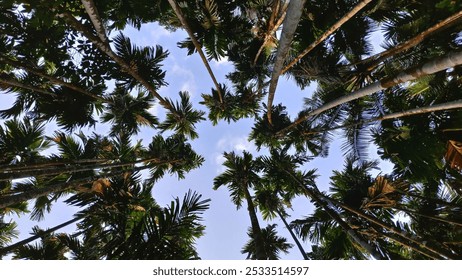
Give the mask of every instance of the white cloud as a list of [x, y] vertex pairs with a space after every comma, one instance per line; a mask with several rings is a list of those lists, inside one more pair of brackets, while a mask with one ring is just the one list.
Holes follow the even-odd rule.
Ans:
[[228, 59], [228, 57], [224, 57], [222, 58], [218, 61], [214, 60], [212, 62], [213, 66], [217, 68], [224, 66], [231, 66], [232, 64]]
[[157, 115], [161, 112], [159, 112], [161, 108], [161, 107], [158, 102], [154, 103], [155, 104], [151, 106], [148, 110], [148, 112], [155, 116], [159, 116]]
[[181, 81], [181, 84], [180, 91], [185, 91], [189, 92], [191, 99], [192, 99], [197, 90], [197, 86], [194, 74], [191, 70], [188, 70], [183, 67], [181, 67], [178, 63], [174, 63], [174, 64], [170, 72], [170, 74], [175, 76], [176, 77], [172, 79], [176, 81]]
[[214, 153], [214, 162], [216, 165], [217, 166], [216, 171], [217, 174], [223, 173], [226, 169], [226, 167], [222, 165], [225, 161], [225, 159], [222, 153]]
[[237, 153], [235, 154], [241, 155], [243, 151], [255, 152], [257, 150], [256, 146], [252, 143], [248, 141], [247, 136], [242, 136], [238, 137], [234, 136], [228, 136], [230, 135], [222, 137], [217, 143], [216, 146], [217, 152], [213, 153], [213, 160], [216, 165], [216, 173], [222, 173], [227, 169], [222, 165], [225, 160], [223, 156], [223, 152], [228, 152], [233, 151]]
[[154, 26], [153, 26], [149, 33], [151, 38], [153, 39], [155, 44], [158, 44], [162, 37], [168, 37], [172, 36], [173, 33], [172, 33], [160, 26], [156, 25]]
[[248, 151], [256, 151], [256, 146], [252, 143], [248, 141], [247, 136], [236, 137], [230, 136], [226, 136], [224, 137], [223, 137], [218, 141], [216, 145], [217, 149], [224, 151], [226, 151], [233, 150], [237, 152]]

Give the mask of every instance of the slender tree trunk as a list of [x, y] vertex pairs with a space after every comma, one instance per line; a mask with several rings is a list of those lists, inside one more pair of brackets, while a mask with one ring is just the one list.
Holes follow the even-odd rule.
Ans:
[[286, 72], [301, 59], [310, 52], [317, 46], [325, 40], [332, 34], [337, 30], [344, 24], [354, 16], [363, 8], [373, 0], [362, 0], [349, 12], [345, 15], [337, 22], [332, 26], [323, 34], [311, 44], [300, 54], [282, 70], [282, 74]]
[[268, 122], [272, 125], [271, 111], [272, 105], [279, 78], [281, 74], [287, 54], [290, 48], [294, 34], [296, 30], [302, 14], [304, 6], [306, 0], [291, 0], [288, 6], [286, 16], [284, 20], [283, 27], [275, 60], [269, 87], [267, 106], [268, 108], [267, 114]]
[[379, 260], [384, 259], [381, 253], [371, 246], [366, 240], [347, 224], [333, 208], [332, 203], [327, 200], [322, 198], [319, 191], [315, 191], [305, 186], [297, 177], [293, 175], [290, 171], [284, 170], [285, 172], [297, 182], [307, 196], [312, 199], [321, 206], [332, 219], [342, 228], [344, 232], [348, 235], [361, 247], [370, 255]]
[[455, 24], [462, 18], [462, 10], [453, 15], [440, 22], [439, 22], [426, 30], [420, 33], [416, 36], [392, 48], [358, 62], [345, 66], [350, 67], [356, 65], [363, 64], [368, 65], [366, 64], [372, 63], [368, 68], [369, 71], [373, 70], [375, 67], [388, 58], [405, 51], [419, 44], [426, 39], [436, 34], [441, 32]]
[[[356, 123], [338, 126], [330, 128], [322, 129], [318, 130], [314, 129], [304, 133], [304, 135], [317, 134], [344, 128], [353, 127], [363, 125], [368, 123], [386, 120], [392, 119], [396, 119], [409, 116], [428, 113], [449, 110], [462, 109], [462, 99], [450, 102], [423, 107], [412, 109], [406, 111], [388, 114], [380, 117], [369, 119], [362, 120]], [[278, 134], [278, 136], [282, 136], [281, 132], [284, 130], [281, 130]]]
[[85, 10], [89, 16], [90, 19], [100, 40], [106, 44], [109, 44], [109, 40], [106, 34], [106, 31], [102, 21], [99, 15], [94, 1], [92, 0], [81, 0], [83, 6], [84, 6]]
[[255, 252], [256, 258], [259, 260], [264, 260], [268, 259], [264, 250], [265, 246], [261, 230], [255, 208], [249, 191], [246, 187], [245, 190], [245, 196], [247, 203], [247, 210], [248, 208], [249, 215], [251, 222], [252, 230], [253, 234], [253, 238], [255, 238], [255, 246], [256, 244]]
[[[253, 66], [254, 65], [256, 64], [261, 53], [266, 46], [273, 35], [281, 25], [283, 22], [285, 18], [287, 10], [288, 5], [287, 1], [282, 9], [282, 13], [280, 17], [277, 22], [273, 25], [273, 21], [271, 20], [270, 21], [270, 25], [268, 26], [268, 30], [265, 36], [264, 40], [257, 53], [253, 62]], [[273, 15], [278, 12], [279, 8], [273, 10]], [[280, 1], [275, 1], [278, 3], [277, 7], [279, 7]], [[272, 16], [272, 19], [275, 17], [276, 16]]]
[[94, 171], [95, 169], [110, 168], [117, 168], [130, 166], [135, 164], [144, 163], [148, 163], [153, 162], [157, 164], [168, 163], [174, 163], [182, 160], [173, 160], [162, 162], [160, 162], [158, 158], [147, 159], [139, 160], [131, 162], [123, 163], [114, 163], [96, 164], [88, 166], [75, 166], [59, 167], [45, 168], [37, 170], [19, 170], [16, 172], [10, 172], [7, 170], [0, 170], [0, 181], [7, 181], [15, 179], [19, 179], [28, 177], [32, 177], [50, 175], [54, 175], [66, 173], [73, 173], [89, 171]]
[[20, 88], [26, 90], [27, 90], [54, 97], [57, 97], [57, 95], [51, 92], [38, 88], [28, 85], [23, 84], [17, 81], [10, 79], [8, 79], [0, 78], [0, 86], [1, 88], [2, 84], [8, 87], [13, 87]]
[[6, 255], [7, 254], [18, 248], [31, 242], [35, 240], [43, 237], [58, 230], [74, 223], [84, 218], [82, 217], [77, 217], [72, 219], [54, 227], [37, 234], [6, 247], [0, 248], [0, 256]]
[[[462, 64], [462, 51], [452, 53], [442, 57], [434, 59], [422, 65], [402, 72], [394, 77], [381, 80], [363, 88], [328, 103], [308, 113], [294, 121], [291, 125], [279, 131], [277, 134], [281, 135], [309, 118], [320, 114], [330, 109], [340, 105], [372, 94], [379, 91], [407, 82], [438, 72], [457, 66]], [[395, 118], [394, 116], [390, 116], [387, 118]], [[398, 115], [400, 113], [394, 113]]]
[[417, 211], [411, 210], [406, 208], [402, 206], [392, 206], [391, 208], [404, 212], [408, 214], [413, 214], [417, 216], [418, 216], [432, 220], [439, 221], [453, 226], [462, 227], [462, 223], [457, 221], [446, 219], [448, 218], [442, 218], [437, 216], [433, 216], [420, 213]]
[[443, 245], [438, 248], [433, 246], [419, 240], [414, 236], [409, 236], [405, 233], [391, 225], [389, 225], [376, 218], [361, 211], [353, 208], [341, 202], [326, 196], [317, 190], [312, 190], [307, 186], [306, 186], [295, 176], [289, 171], [285, 170], [305, 191], [307, 195], [322, 205], [326, 205], [325, 209], [329, 212], [329, 210], [332, 211], [326, 204], [330, 205], [334, 205], [360, 217], [368, 221], [401, 237], [409, 243], [413, 243], [435, 254], [444, 258], [451, 259], [456, 259], [457, 257], [453, 253], [443, 249]]
[[54, 168], [68, 165], [77, 164], [90, 164], [103, 163], [108, 161], [111, 159], [81, 159], [79, 160], [56, 161], [45, 162], [33, 164], [20, 164], [16, 165], [4, 164], [0, 165], [0, 170], [9, 172], [10, 171], [26, 171], [37, 170], [45, 168]]
[[[126, 172], [125, 170], [121, 170], [113, 173], [109, 176], [103, 176], [99, 175], [91, 176], [84, 178], [73, 180], [69, 182], [59, 183], [40, 188], [34, 188], [22, 193], [8, 196], [0, 197], [0, 209], [19, 203], [40, 197], [48, 195], [52, 193], [59, 192], [78, 187], [79, 185], [91, 183], [99, 179], [116, 176]], [[136, 167], [130, 170], [132, 172], [143, 170], [148, 168], [146, 165], [141, 167]]]
[[33, 67], [24, 64], [18, 61], [15, 61], [11, 59], [2, 57], [0, 53], [0, 62], [7, 64], [26, 71], [40, 77], [44, 78], [57, 85], [65, 87], [87, 96], [104, 103], [114, 104], [113, 102], [102, 97], [94, 94], [85, 90], [73, 84], [62, 81], [62, 80], [47, 74]]
[[103, 41], [98, 37], [93, 35], [91, 31], [89, 30], [81, 23], [69, 12], [65, 12], [57, 15], [58, 17], [63, 19], [76, 30], [80, 32], [84, 36], [90, 40], [94, 45], [109, 57], [117, 64], [121, 67], [122, 70], [130, 75], [135, 79], [143, 86], [154, 96], [158, 99], [160, 104], [165, 108], [174, 114], [175, 114], [175, 111], [171, 104], [168, 102], [161, 96], [159, 94], [151, 83], [143, 78], [129, 63], [125, 61], [116, 54], [111, 48], [109, 44]]
[[297, 246], [304, 259], [305, 260], [309, 260], [309, 259], [304, 249], [299, 240], [286, 220], [282, 214], [277, 208], [276, 211], [278, 215], [284, 224]]
[[385, 258], [363, 238], [347, 223], [345, 222], [335, 210], [333, 210], [333, 205], [329, 202], [325, 200], [320, 198], [317, 194], [308, 188], [303, 188], [306, 190], [306, 194], [311, 198], [317, 202], [328, 214], [343, 230], [346, 234], [350, 236], [353, 240], [355, 242], [367, 252], [377, 260], [381, 260]]
[[419, 246], [409, 242], [399, 236], [394, 235], [384, 231], [378, 231], [379, 235], [384, 239], [388, 239], [393, 241], [402, 246], [408, 248], [425, 256], [426, 256], [431, 259], [436, 260], [441, 259], [441, 256], [432, 252], [419, 247]]
[[196, 49], [202, 60], [202, 61], [206, 68], [217, 90], [219, 97], [220, 104], [221, 103], [223, 103], [223, 97], [220, 86], [211, 68], [205, 55], [202, 50], [202, 47], [195, 37], [193, 32], [186, 20], [186, 19], [181, 11], [180, 7], [177, 4], [175, 0], [168, 0], [169, 3], [172, 8], [183, 26], [187, 32]]
[[438, 255], [449, 259], [453, 259], [458, 258], [454, 254], [443, 249], [442, 250], [442, 245], [440, 248], [436, 248], [423, 242], [419, 241], [416, 237], [412, 237], [391, 225], [386, 224], [378, 219], [359, 210], [352, 208], [345, 204], [324, 195], [319, 192], [319, 195], [323, 201], [324, 200], [329, 201], [330, 203], [339, 207], [368, 221], [389, 231], [400, 236], [409, 242], [414, 243], [421, 247]]

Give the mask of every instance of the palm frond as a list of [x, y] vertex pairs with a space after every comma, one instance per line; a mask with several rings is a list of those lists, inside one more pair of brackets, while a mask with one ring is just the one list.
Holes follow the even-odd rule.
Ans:
[[202, 116], [206, 113], [199, 110], [195, 110], [192, 105], [188, 92], [179, 92], [180, 102], [176, 102], [175, 105], [172, 100], [166, 100], [171, 104], [172, 110], [167, 113], [166, 120], [159, 125], [159, 129], [163, 132], [167, 130], [172, 130], [176, 133], [191, 138], [189, 139], [194, 139], [198, 137], [195, 127], [196, 123], [206, 119]]
[[133, 96], [119, 86], [110, 97], [111, 103], [107, 105], [107, 108], [101, 117], [103, 122], [111, 122], [112, 124], [110, 135], [116, 135], [120, 133], [130, 135], [138, 133], [140, 130], [140, 126], [146, 126], [153, 127], [158, 124], [158, 119], [148, 111], [151, 107], [153, 102], [153, 98], [144, 92], [140, 91], [136, 97]]
[[[154, 47], [138, 47], [131, 44], [131, 40], [121, 33], [114, 37], [113, 41], [115, 49], [117, 55], [127, 63], [131, 68], [135, 72], [156, 89], [167, 84], [164, 80], [166, 72], [161, 70], [163, 60], [168, 56], [169, 52], [164, 50], [159, 44]], [[114, 74], [119, 82], [118, 85], [122, 86], [128, 91], [136, 87], [141, 87], [140, 83], [137, 79], [130, 75], [129, 75], [122, 72]]]

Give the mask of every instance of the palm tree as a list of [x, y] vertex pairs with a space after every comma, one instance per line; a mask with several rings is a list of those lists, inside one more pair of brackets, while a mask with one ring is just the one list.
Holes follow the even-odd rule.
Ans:
[[315, 170], [308, 171], [303, 173], [297, 170], [300, 164], [304, 163], [307, 159], [298, 155], [292, 156], [288, 154], [287, 149], [278, 151], [273, 149], [272, 156], [262, 159], [263, 167], [268, 175], [275, 176], [279, 181], [279, 186], [283, 186], [286, 188], [278, 190], [285, 197], [291, 198], [296, 194], [301, 194], [305, 195], [314, 201], [316, 205], [324, 211], [331, 219], [337, 223], [339, 227], [370, 255], [377, 259], [383, 259], [382, 254], [369, 244], [365, 238], [361, 236], [358, 232], [337, 213], [336, 206], [332, 201], [327, 199], [317, 188], [314, 180], [316, 177]]
[[290, 226], [286, 219], [288, 216], [283, 207], [281, 199], [275, 194], [277, 193], [276, 188], [272, 188], [265, 184], [264, 189], [256, 189], [256, 200], [261, 213], [264, 219], [273, 219], [277, 215], [281, 220], [286, 228], [289, 232], [296, 245], [305, 260], [308, 260], [308, 257], [303, 247]]
[[281, 70], [282, 74], [286, 72], [301, 59], [311, 51], [317, 46], [328, 38], [332, 34], [337, 30], [346, 22], [349, 20], [365, 7], [368, 4], [373, 0], [363, 0], [358, 3], [346, 14], [338, 21], [327, 30], [312, 43], [306, 48], [294, 59], [289, 63]]
[[214, 178], [214, 188], [215, 190], [222, 186], [227, 186], [231, 193], [231, 199], [238, 209], [242, 206], [243, 199], [246, 201], [252, 228], [252, 237], [256, 240], [253, 244], [255, 247], [253, 251], [256, 259], [268, 259], [269, 256], [264, 252], [265, 244], [262, 234], [262, 230], [259, 223], [253, 199], [250, 190], [260, 183], [258, 174], [256, 172], [256, 168], [255, 163], [251, 154], [245, 151], [244, 150], [243, 157], [237, 156], [234, 152], [224, 153], [225, 161], [223, 165], [227, 167], [226, 171]]
[[[271, 224], [266, 227], [262, 229], [261, 233], [263, 237], [265, 247], [264, 248], [265, 255], [266, 255], [268, 260], [275, 260], [280, 259], [279, 255], [281, 251], [282, 252], [287, 254], [292, 245], [286, 242], [288, 241], [283, 237], [278, 237], [275, 228], [277, 224]], [[246, 254], [247, 252], [247, 259], [258, 259], [257, 255], [255, 251], [256, 246], [256, 241], [251, 227], [248, 232], [250, 239], [245, 245], [241, 251], [241, 253]]]
[[13, 260], [14, 259], [43, 260], [64, 260], [68, 258], [65, 255], [67, 248], [61, 243], [56, 235], [52, 234], [45, 234], [39, 227], [35, 227], [32, 229], [34, 235], [41, 235], [42, 237], [40, 244], [29, 245], [25, 245], [14, 250]]
[[[290, 1], [287, 9], [286, 16], [283, 23], [283, 27], [275, 60], [269, 87], [268, 97], [267, 104], [268, 108], [272, 108], [275, 93], [279, 77], [282, 71], [287, 53], [289, 52], [290, 45], [304, 9], [305, 0], [294, 0]], [[267, 110], [267, 117], [270, 124], [272, 125], [271, 110]]]
[[[175, 0], [168, 0], [170, 5], [179, 19], [181, 23], [186, 30], [192, 43], [193, 43], [196, 50], [199, 54], [215, 86], [218, 96], [220, 103], [224, 102], [223, 101], [223, 95], [219, 84], [211, 68], [205, 55], [202, 50], [202, 47], [195, 37], [194, 32], [190, 27], [186, 19], [178, 5]], [[212, 0], [205, 2], [207, 8], [211, 16], [217, 21], [218, 16], [217, 5]]]
[[110, 134], [115, 135], [119, 133], [125, 133], [129, 135], [139, 132], [139, 126], [142, 125], [153, 127], [158, 124], [158, 119], [148, 112], [153, 101], [153, 99], [143, 92], [139, 92], [137, 96], [135, 97], [131, 95], [121, 87], [117, 87], [113, 93], [109, 98], [112, 102], [107, 106], [107, 110], [102, 114], [101, 118], [103, 122], [109, 122], [113, 123]]
[[462, 64], [462, 53], [456, 52], [430, 61], [419, 67], [413, 68], [399, 74], [392, 78], [384, 79], [369, 85], [357, 91], [337, 99], [321, 106], [303, 115], [293, 122], [290, 126], [286, 127], [278, 132], [279, 135], [284, 133], [311, 117], [318, 115], [325, 111], [348, 102], [367, 96], [390, 87], [414, 80], [417, 78], [432, 74]]

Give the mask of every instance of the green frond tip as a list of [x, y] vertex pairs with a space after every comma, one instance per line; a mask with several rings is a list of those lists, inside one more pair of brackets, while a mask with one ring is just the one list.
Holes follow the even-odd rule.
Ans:
[[[275, 260], [280, 259], [280, 253], [288, 254], [293, 245], [287, 242], [287, 239], [283, 237], [277, 235], [276, 224], [270, 224], [261, 229], [261, 234], [264, 241], [265, 246], [264, 251], [267, 259], [271, 260]], [[247, 259], [258, 259], [256, 250], [257, 246], [256, 235], [250, 227], [248, 231], [249, 241], [245, 245], [241, 251], [241, 253], [248, 255]]]
[[192, 148], [183, 135], [175, 134], [165, 139], [160, 135], [155, 136], [148, 148], [144, 157], [149, 158], [158, 159], [147, 164], [151, 174], [150, 181], [156, 181], [163, 177], [166, 172], [177, 175], [179, 179], [184, 179], [184, 174], [189, 172], [193, 169], [200, 167], [205, 160], [202, 156], [198, 155]]
[[173, 130], [177, 134], [183, 135], [188, 138], [193, 139], [198, 138], [198, 134], [195, 126], [198, 122], [206, 119], [202, 116], [206, 113], [199, 110], [195, 110], [192, 105], [189, 94], [188, 92], [179, 92], [180, 101], [175, 103], [169, 99], [166, 101], [169, 102], [172, 108], [172, 110], [168, 112], [165, 121], [159, 125], [159, 129], [163, 132], [167, 130]]
[[222, 165], [226, 167], [225, 171], [214, 178], [213, 189], [216, 190], [222, 186], [226, 186], [229, 190], [231, 199], [238, 209], [241, 207], [246, 195], [247, 190], [260, 183], [260, 178], [257, 172], [258, 172], [256, 162], [253, 157], [249, 152], [244, 151], [242, 156], [237, 155], [233, 152], [223, 154], [225, 161]]
[[225, 86], [227, 85], [220, 84], [220, 90], [222, 94], [223, 102], [220, 102], [218, 91], [212, 88], [212, 94], [202, 94], [203, 101], [199, 104], [205, 105], [209, 110], [208, 118], [212, 121], [213, 125], [217, 125], [219, 120], [224, 120], [230, 123], [231, 121], [235, 122], [243, 118], [256, 117], [260, 108], [260, 102], [263, 96], [256, 93], [252, 86], [246, 87], [235, 87], [235, 93], [233, 93]]
[[110, 134], [113, 136], [121, 133], [130, 135], [137, 134], [140, 130], [140, 126], [156, 127], [154, 126], [158, 124], [158, 119], [148, 111], [150, 110], [154, 102], [153, 98], [148, 94], [142, 91], [140, 91], [136, 97], [132, 95], [122, 87], [117, 87], [109, 98], [112, 102], [107, 105], [106, 110], [101, 117], [103, 122], [108, 122], [112, 123]]
[[[164, 50], [159, 44], [154, 47], [139, 47], [132, 45], [129, 38], [120, 33], [113, 40], [116, 53], [121, 58], [129, 65], [131, 69], [138, 73], [142, 78], [150, 83], [153, 87], [158, 88], [168, 84], [164, 81], [165, 75], [165, 71], [162, 71], [162, 61], [167, 58], [169, 52]], [[118, 85], [123, 87], [128, 91], [129, 91], [136, 87], [141, 87], [141, 85], [137, 79], [127, 73], [122, 71], [119, 71], [113, 74], [114, 78], [118, 81]]]

